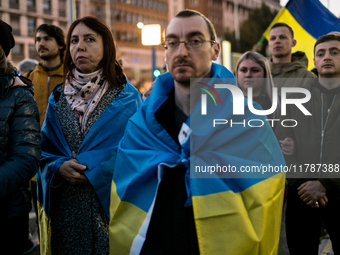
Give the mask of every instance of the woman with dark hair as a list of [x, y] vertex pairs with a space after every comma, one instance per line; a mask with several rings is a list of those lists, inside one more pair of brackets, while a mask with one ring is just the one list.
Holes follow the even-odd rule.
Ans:
[[108, 235], [110, 192], [115, 159], [118, 144], [123, 135], [128, 120], [137, 110], [142, 101], [139, 93], [126, 78], [120, 65], [116, 58], [116, 49], [114, 40], [111, 32], [105, 24], [95, 17], [85, 17], [72, 22], [67, 37], [67, 47], [64, 63], [64, 84], [56, 87], [49, 99], [49, 104], [42, 130], [43, 148], [41, 169], [37, 176], [40, 226], [42, 255], [50, 251], [54, 254], [109, 254], [109, 242]]
[[18, 255], [30, 253], [35, 247], [28, 237], [29, 224], [28, 214], [31, 209], [30, 193], [28, 187], [29, 181], [35, 174], [38, 170], [41, 152], [41, 143], [39, 119], [39, 114], [37, 106], [33, 96], [33, 87], [31, 81], [23, 77], [19, 77], [15, 67], [6, 59], [11, 49], [15, 44], [12, 32], [12, 28], [6, 23], [0, 20], [0, 119], [0, 224], [1, 228], [0, 241], [1, 246], [0, 251], [1, 254], [11, 254]]

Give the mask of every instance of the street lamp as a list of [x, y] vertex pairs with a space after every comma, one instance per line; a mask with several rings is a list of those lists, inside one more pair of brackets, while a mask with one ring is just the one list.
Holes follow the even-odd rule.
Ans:
[[151, 72], [152, 76], [152, 81], [155, 79], [154, 72], [156, 69], [156, 45], [160, 45], [161, 43], [161, 26], [158, 24], [152, 24], [148, 25], [144, 25], [142, 28], [142, 45], [147, 46], [152, 46], [152, 68]]

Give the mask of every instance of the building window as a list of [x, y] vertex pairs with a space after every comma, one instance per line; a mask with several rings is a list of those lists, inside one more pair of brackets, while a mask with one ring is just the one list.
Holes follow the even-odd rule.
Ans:
[[196, 6], [198, 4], [198, 0], [190, 0], [190, 4]]
[[44, 14], [51, 14], [51, 1], [49, 0], [43, 0], [43, 10]]
[[23, 44], [16, 44], [11, 51], [12, 55], [12, 60], [17, 61], [19, 61], [23, 59], [24, 58], [23, 54], [24, 54], [23, 46], [24, 48]]
[[127, 34], [127, 40], [128, 42], [132, 42], [132, 33], [130, 32], [128, 33]]
[[66, 35], [65, 31], [69, 30], [68, 29], [68, 22], [59, 22], [60, 29], [61, 27], [64, 32]]
[[125, 23], [126, 21], [126, 13], [125, 12], [121, 12], [121, 22]]
[[62, 17], [66, 17], [67, 13], [66, 15], [66, 8], [67, 4], [66, 0], [59, 0], [59, 16]]
[[120, 21], [120, 11], [118, 10], [116, 10], [114, 15], [114, 19], [117, 21]]
[[36, 49], [35, 45], [29, 44], [29, 58], [34, 59], [39, 59]]
[[133, 24], [137, 24], [138, 22], [138, 18], [137, 14], [133, 14], [132, 21]]
[[115, 38], [113, 38], [117, 41], [120, 41], [120, 36], [121, 38], [120, 34], [121, 35], [120, 31], [116, 31], [115, 36]]
[[127, 13], [126, 22], [130, 24], [132, 22], [132, 18], [131, 13]]
[[9, 1], [10, 5], [10, 8], [15, 9], [19, 9], [19, 0], [11, 0]]
[[10, 18], [10, 23], [12, 27], [12, 31], [13, 35], [20, 35], [20, 17], [17, 15], [11, 15]]
[[137, 0], [132, 0], [132, 4], [135, 5], [137, 5]]
[[54, 20], [45, 19], [44, 22], [46, 24], [52, 25], [53, 21]]
[[138, 6], [141, 7], [143, 6], [143, 0], [138, 0]]
[[139, 42], [138, 38], [138, 34], [134, 33], [133, 36], [133, 41], [134, 43], [138, 43]]
[[27, 0], [27, 11], [30, 12], [36, 12], [36, 5], [35, 0]]
[[153, 0], [149, 0], [148, 3], [148, 8], [151, 9], [152, 9], [153, 4]]
[[120, 38], [122, 42], [125, 42], [127, 38], [126, 39], [127, 35], [126, 37], [126, 32], [122, 32], [124, 33], [121, 33], [121, 38]]
[[157, 11], [158, 7], [158, 2], [156, 1], [154, 1], [154, 4], [153, 9]]
[[78, 1], [76, 1], [76, 18], [77, 20], [80, 16], [80, 2]]
[[146, 8], [148, 7], [148, 0], [143, 0], [143, 7]]
[[28, 17], [27, 19], [28, 31], [28, 36], [35, 37], [36, 22], [35, 18]]

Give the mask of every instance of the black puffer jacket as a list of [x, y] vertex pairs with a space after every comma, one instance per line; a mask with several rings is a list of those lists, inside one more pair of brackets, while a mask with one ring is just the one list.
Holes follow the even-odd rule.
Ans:
[[3, 217], [12, 217], [21, 215], [29, 212], [31, 206], [30, 199], [30, 194], [28, 188], [28, 182], [36, 173], [39, 167], [41, 152], [41, 143], [39, 117], [39, 112], [33, 94], [33, 90], [32, 83], [27, 79], [22, 77], [21, 80], [28, 86], [17, 86], [11, 87], [8, 93], [0, 99], [0, 212]]

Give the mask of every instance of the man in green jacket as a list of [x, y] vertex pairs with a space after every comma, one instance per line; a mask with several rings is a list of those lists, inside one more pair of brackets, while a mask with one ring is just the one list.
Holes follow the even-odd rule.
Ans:
[[[268, 48], [271, 53], [272, 57], [270, 64], [271, 64], [271, 72], [274, 79], [274, 85], [279, 88], [284, 87], [302, 87], [310, 83], [310, 79], [305, 78], [314, 78], [315, 76], [313, 73], [307, 70], [308, 64], [308, 59], [305, 53], [300, 51], [292, 54], [292, 49], [296, 44], [297, 42], [294, 38], [294, 32], [292, 28], [285, 23], [275, 23], [271, 28], [269, 33], [269, 37]], [[280, 88], [278, 92], [280, 95]]]
[[[293, 155], [285, 157], [289, 171], [286, 176], [295, 179], [288, 179], [288, 192], [286, 216], [286, 225], [287, 241], [290, 254], [318, 254], [319, 239], [322, 224], [324, 224], [332, 242], [333, 249], [336, 255], [340, 252], [340, 178], [340, 168], [340, 120], [339, 116], [340, 102], [340, 36], [335, 34], [330, 34], [319, 37], [314, 48], [314, 64], [320, 76], [305, 87], [310, 91], [311, 97], [309, 101], [303, 105], [312, 115], [306, 115], [294, 105], [287, 105], [287, 115], [283, 119], [291, 119], [294, 127], [277, 126], [276, 133], [279, 140], [290, 137], [295, 141], [295, 147]], [[302, 94], [293, 94], [291, 98], [300, 98]]]

